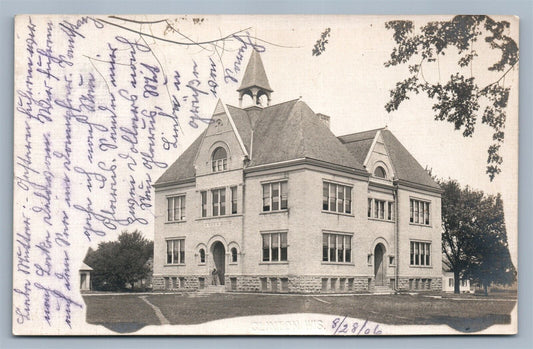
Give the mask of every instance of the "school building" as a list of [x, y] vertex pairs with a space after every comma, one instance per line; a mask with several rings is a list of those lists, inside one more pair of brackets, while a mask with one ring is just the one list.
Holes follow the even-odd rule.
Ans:
[[[442, 290], [441, 219], [441, 188], [390, 131], [385, 128], [338, 136], [330, 132], [328, 116], [313, 111], [301, 99], [271, 105], [271, 88], [259, 53], [253, 50], [239, 89], [240, 107], [218, 103], [207, 128], [179, 157], [155, 183], [155, 228], [153, 274], [153, 289], [173, 289], [194, 290], [215, 287], [224, 291], [312, 293], [391, 292], [395, 290]], [[245, 100], [252, 101], [250, 106], [242, 107]], [[220, 286], [212, 286], [214, 277]]]

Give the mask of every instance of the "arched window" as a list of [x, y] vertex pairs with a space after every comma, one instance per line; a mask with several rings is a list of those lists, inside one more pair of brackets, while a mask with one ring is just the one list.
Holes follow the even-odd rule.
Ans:
[[200, 263], [203, 263], [201, 264], [205, 263], [205, 251], [202, 247], [202, 250], [201, 248], [199, 252], [200, 258]]
[[381, 178], [386, 178], [386, 172], [382, 166], [377, 166], [374, 172], [374, 176]]
[[214, 172], [218, 172], [227, 170], [227, 154], [225, 149], [221, 147], [217, 147], [214, 151], [212, 155], [212, 171]]
[[237, 250], [234, 246], [231, 250], [231, 261], [234, 263], [238, 262], [237, 261]]

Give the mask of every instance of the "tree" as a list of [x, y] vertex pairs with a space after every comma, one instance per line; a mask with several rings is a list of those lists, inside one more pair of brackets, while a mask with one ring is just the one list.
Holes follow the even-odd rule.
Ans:
[[[500, 148], [504, 141], [504, 132], [507, 106], [510, 88], [505, 86], [505, 76], [517, 65], [519, 58], [518, 44], [506, 33], [511, 24], [506, 21], [496, 21], [488, 16], [455, 16], [451, 20], [431, 22], [423, 26], [416, 33], [413, 21], [390, 21], [385, 24], [386, 28], [394, 31], [393, 38], [396, 44], [391, 53], [390, 60], [385, 63], [386, 67], [408, 64], [409, 76], [396, 84], [395, 88], [390, 91], [390, 100], [384, 107], [389, 112], [397, 110], [402, 102], [408, 99], [410, 93], [425, 93], [433, 102], [434, 118], [441, 121], [445, 120], [453, 124], [456, 130], [462, 130], [463, 137], [472, 137], [477, 123], [481, 116], [481, 123], [489, 126], [493, 129], [492, 142], [488, 149], [487, 167], [486, 171], [491, 181], [501, 170], [500, 166], [503, 160], [499, 153]], [[483, 46], [477, 41], [482, 38], [492, 50], [499, 51], [500, 57], [490, 65], [482, 67], [487, 70], [481, 74], [482, 80], [474, 76], [473, 71], [486, 62], [487, 57], [476, 58], [478, 54], [475, 48]], [[447, 54], [458, 55], [457, 72], [441, 82], [439, 58]], [[433, 66], [439, 70], [439, 81], [428, 81], [424, 74], [424, 69], [436, 62]], [[482, 81], [487, 76], [495, 77], [489, 83]]]
[[93, 268], [93, 285], [95, 289], [106, 290], [116, 290], [124, 288], [127, 283], [133, 289], [135, 282], [146, 277], [150, 271], [146, 264], [149, 258], [153, 256], [153, 242], [145, 239], [139, 231], [136, 230], [131, 233], [124, 231], [120, 234], [117, 241], [105, 242], [100, 243], [96, 251], [89, 251], [84, 262]]
[[516, 273], [509, 254], [502, 201], [500, 195], [485, 195], [482, 191], [474, 190], [468, 187], [462, 189], [457, 181], [453, 180], [439, 181], [443, 190], [442, 197], [442, 221], [443, 225], [442, 242], [442, 248], [445, 258], [444, 263], [454, 274], [454, 293], [459, 293], [460, 278], [471, 278], [483, 285], [486, 294], [491, 283], [495, 282], [509, 284], [515, 280]]

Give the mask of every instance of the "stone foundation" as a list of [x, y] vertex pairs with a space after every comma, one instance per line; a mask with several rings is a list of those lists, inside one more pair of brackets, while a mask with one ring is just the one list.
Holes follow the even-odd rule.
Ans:
[[442, 291], [442, 277], [423, 278], [421, 277], [403, 277], [399, 279], [399, 289], [402, 291], [417, 291], [421, 292], [426, 291]]
[[[225, 291], [236, 292], [297, 293], [348, 293], [371, 292], [375, 290], [374, 277], [296, 276], [283, 276], [263, 275], [255, 276], [225, 275]], [[194, 291], [206, 287], [211, 284], [211, 277], [203, 275], [193, 276], [154, 276], [153, 281], [153, 290], [171, 290]], [[442, 277], [433, 278], [407, 277], [401, 277], [398, 282], [400, 291], [442, 291]], [[395, 278], [388, 278], [384, 286], [394, 289]]]

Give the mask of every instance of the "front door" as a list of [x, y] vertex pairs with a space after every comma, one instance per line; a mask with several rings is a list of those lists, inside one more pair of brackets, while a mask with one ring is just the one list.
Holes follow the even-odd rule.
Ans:
[[375, 285], [377, 286], [381, 286], [385, 285], [385, 275], [384, 258], [385, 250], [383, 245], [382, 244], [378, 244], [375, 248], [374, 255], [374, 265], [375, 281]]
[[212, 249], [212, 253], [214, 261], [215, 267], [218, 271], [218, 275], [219, 285], [224, 285], [225, 275], [225, 249], [222, 243], [218, 241], [213, 244]]

